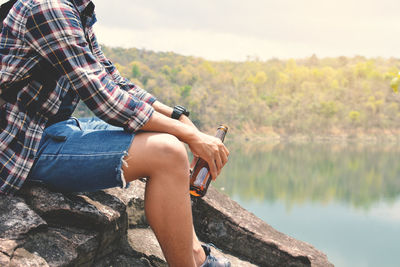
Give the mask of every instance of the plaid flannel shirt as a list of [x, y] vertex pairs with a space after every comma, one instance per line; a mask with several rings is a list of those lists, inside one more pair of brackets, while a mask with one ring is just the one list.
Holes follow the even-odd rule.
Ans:
[[152, 106], [155, 98], [144, 90], [134, 85], [120, 75], [114, 66], [103, 54], [98, 44], [92, 26], [96, 22], [93, 3], [89, 0], [19, 0], [14, 6], [5, 20], [0, 36], [0, 92], [3, 85], [8, 85], [29, 76], [33, 67], [41, 60], [45, 60], [55, 67], [59, 75], [54, 88], [49, 88], [34, 79], [18, 92], [17, 103], [7, 103], [0, 107], [0, 193], [13, 194], [22, 186], [33, 164], [43, 131], [49, 118], [57, 114], [63, 97], [70, 90], [74, 90], [76, 97], [73, 102], [74, 108], [81, 99], [98, 117], [111, 124], [122, 127], [126, 130], [133, 132], [138, 130], [148, 121], [154, 110]]

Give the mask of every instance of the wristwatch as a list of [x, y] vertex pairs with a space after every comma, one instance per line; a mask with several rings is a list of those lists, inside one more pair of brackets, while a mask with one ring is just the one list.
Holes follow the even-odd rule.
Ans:
[[173, 112], [171, 116], [171, 118], [176, 119], [178, 120], [181, 116], [182, 114], [188, 117], [190, 113], [185, 107], [178, 105], [174, 107]]

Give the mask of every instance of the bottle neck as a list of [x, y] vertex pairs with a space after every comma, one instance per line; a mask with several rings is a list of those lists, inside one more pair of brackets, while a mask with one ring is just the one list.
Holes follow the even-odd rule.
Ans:
[[226, 134], [226, 130], [222, 129], [218, 129], [216, 135], [217, 139], [218, 137], [223, 143]]

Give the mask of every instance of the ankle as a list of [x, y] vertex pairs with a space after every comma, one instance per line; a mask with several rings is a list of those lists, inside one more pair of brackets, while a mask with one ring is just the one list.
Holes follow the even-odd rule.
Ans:
[[197, 266], [199, 267], [200, 266], [204, 263], [206, 259], [206, 255], [203, 248], [199, 243], [197, 247], [196, 245], [193, 249], [193, 254], [195, 259], [196, 265]]

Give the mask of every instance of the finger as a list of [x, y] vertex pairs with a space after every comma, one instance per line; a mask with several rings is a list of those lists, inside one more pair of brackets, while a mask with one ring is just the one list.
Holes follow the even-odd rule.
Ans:
[[219, 175], [222, 169], [223, 165], [222, 159], [220, 154], [218, 151], [215, 155], [215, 162], [217, 167], [217, 171], [218, 175]]
[[225, 151], [224, 149], [221, 153], [221, 157], [223, 166], [225, 166], [228, 161], [228, 155]]
[[199, 158], [198, 156], [194, 156], [192, 161], [190, 165], [190, 168], [193, 169], [197, 162]]
[[227, 150], [223, 143], [222, 142], [219, 146], [218, 155], [215, 155], [216, 161], [218, 158], [219, 156], [220, 163], [217, 161], [217, 165], [219, 172], [220, 173], [222, 169], [227, 162], [227, 154], [226, 150]]
[[209, 164], [210, 171], [212, 178], [212, 180], [215, 180], [217, 178], [218, 174], [217, 166], [216, 165], [215, 160], [211, 160], [209, 161], [208, 162], [208, 166]]
[[230, 153], [228, 149], [225, 145], [224, 145], [224, 150], [226, 154], [226, 155], [228, 158]]

